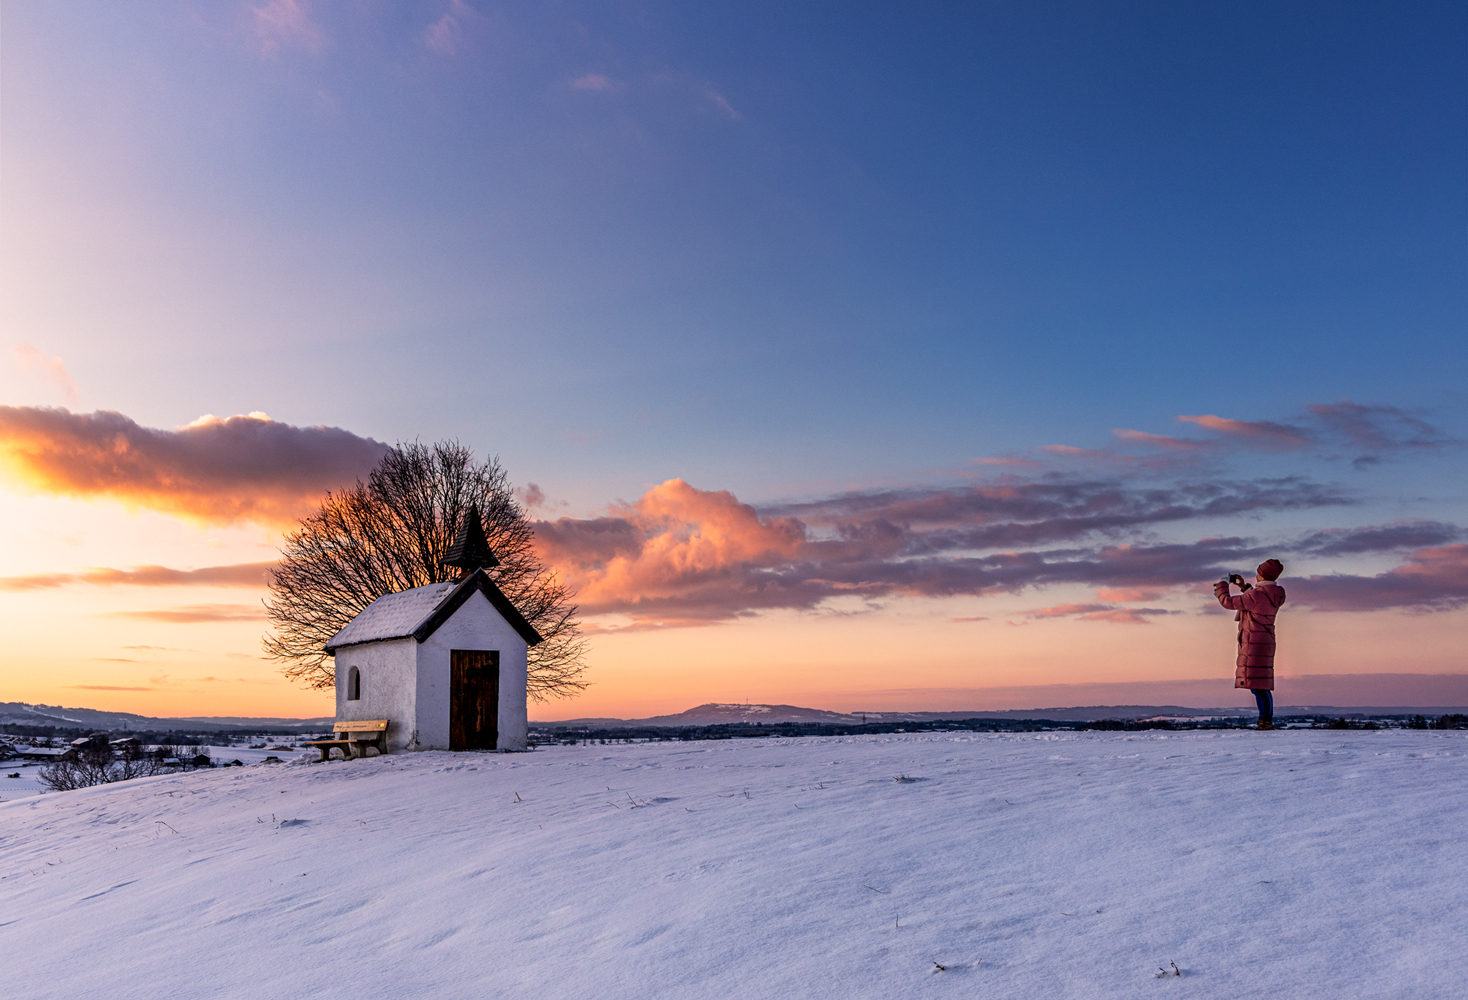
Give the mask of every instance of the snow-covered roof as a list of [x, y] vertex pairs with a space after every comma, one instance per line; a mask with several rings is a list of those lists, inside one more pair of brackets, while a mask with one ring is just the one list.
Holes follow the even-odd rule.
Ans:
[[420, 642], [424, 641], [476, 591], [483, 593], [499, 613], [531, 646], [541, 642], [542, 638], [487, 575], [482, 568], [460, 581], [432, 584], [381, 597], [368, 606], [328, 641], [324, 648], [329, 652], [348, 645], [412, 636]]
[[386, 595], [374, 601], [326, 643], [326, 650], [354, 644], [409, 636], [443, 601], [457, 587], [454, 582], [442, 582]]

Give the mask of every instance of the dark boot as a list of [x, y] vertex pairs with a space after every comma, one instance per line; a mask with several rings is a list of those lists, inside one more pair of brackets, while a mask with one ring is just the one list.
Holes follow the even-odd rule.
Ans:
[[1261, 718], [1256, 725], [1256, 730], [1261, 731], [1273, 731], [1275, 728], [1272, 721], [1273, 720]]

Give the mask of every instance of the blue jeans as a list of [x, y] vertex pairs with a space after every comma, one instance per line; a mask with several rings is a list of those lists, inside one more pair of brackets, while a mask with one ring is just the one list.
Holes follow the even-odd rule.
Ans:
[[1272, 692], [1268, 690], [1254, 689], [1253, 693], [1256, 699], [1260, 718], [1262, 720], [1272, 720]]

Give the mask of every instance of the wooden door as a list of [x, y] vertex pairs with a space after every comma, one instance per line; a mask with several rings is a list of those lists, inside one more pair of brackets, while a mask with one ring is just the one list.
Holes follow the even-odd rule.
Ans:
[[466, 650], [451, 650], [450, 746], [451, 750], [496, 749], [498, 733], [499, 658], [498, 651]]

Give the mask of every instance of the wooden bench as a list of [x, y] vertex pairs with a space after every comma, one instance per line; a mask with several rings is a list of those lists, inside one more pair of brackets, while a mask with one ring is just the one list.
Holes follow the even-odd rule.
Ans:
[[382, 753], [386, 752], [386, 736], [389, 720], [338, 721], [333, 728], [333, 732], [344, 735], [330, 740], [308, 741], [304, 744], [319, 749], [322, 763], [328, 761], [331, 749], [338, 748], [342, 750], [344, 758], [360, 757], [365, 746], [374, 746]]

